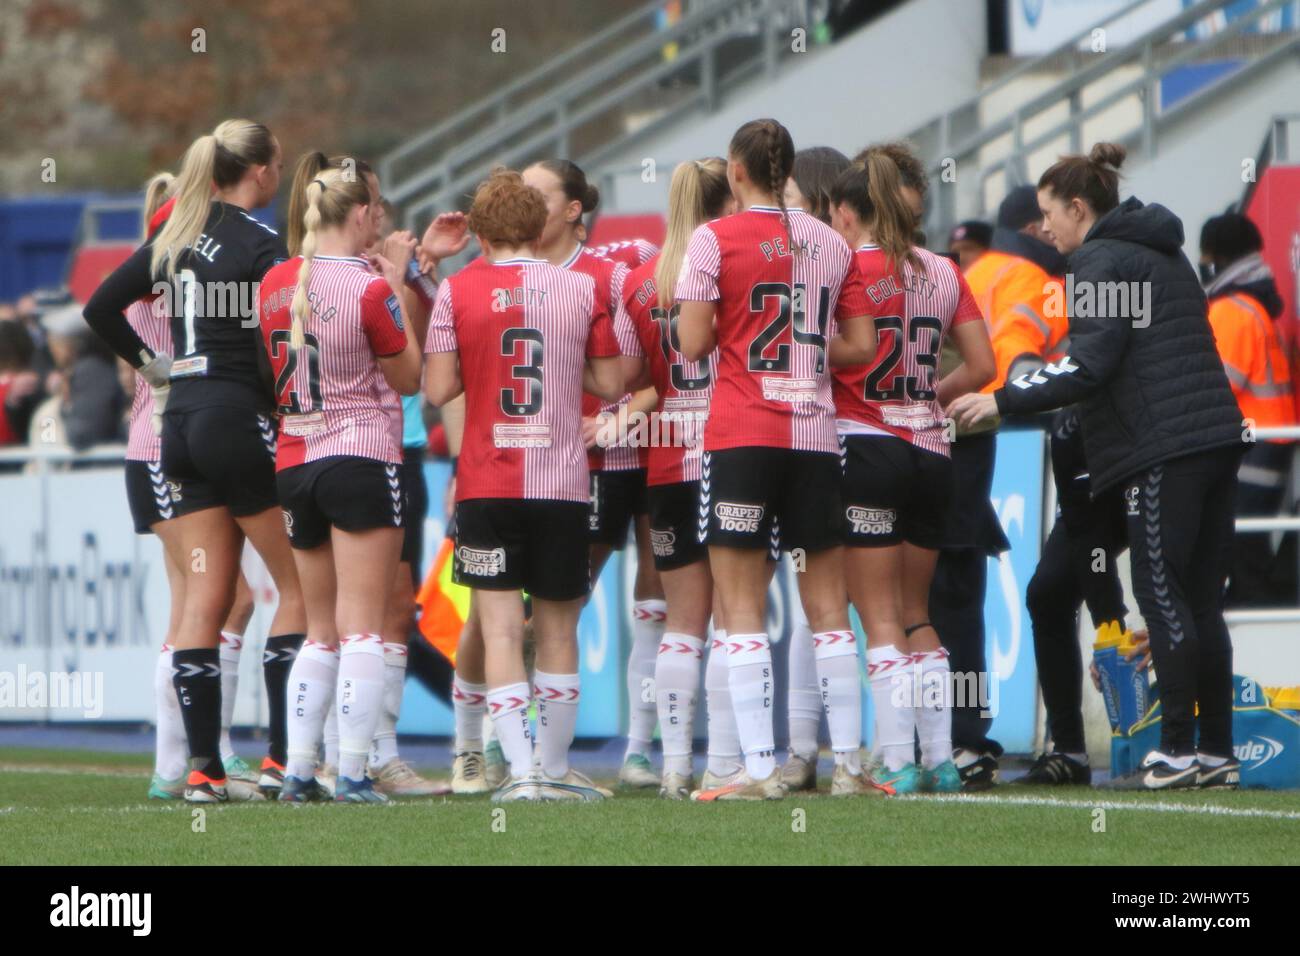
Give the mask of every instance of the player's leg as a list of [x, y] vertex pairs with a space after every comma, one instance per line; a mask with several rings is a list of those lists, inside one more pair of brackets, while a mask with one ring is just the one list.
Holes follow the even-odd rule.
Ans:
[[556, 501], [528, 501], [520, 509], [526, 521], [524, 551], [528, 561], [524, 587], [532, 597], [532, 629], [535, 648], [534, 693], [537, 704], [536, 762], [540, 771], [541, 795], [545, 799], [598, 800], [613, 793], [595, 785], [587, 776], [569, 765], [569, 753], [575, 734], [580, 692], [577, 629], [579, 617], [591, 587], [582, 559], [587, 549], [581, 534], [588, 516], [585, 504]]
[[[155, 523], [152, 528], [163, 544], [163, 559], [171, 600], [167, 633], [155, 666], [154, 686], [156, 719], [156, 738], [154, 771], [148, 794], [150, 799], [175, 799], [182, 796], [188, 763], [188, 745], [177, 698], [172, 682], [174, 643], [184, 609], [185, 574], [176, 555], [174, 527], [169, 519]], [[170, 539], [173, 547], [167, 547]]]
[[653, 682], [655, 700], [663, 742], [664, 766], [659, 796], [671, 799], [686, 799], [693, 788], [693, 740], [702, 662], [712, 603], [713, 583], [708, 567], [706, 546], [698, 531], [699, 483], [694, 481], [652, 486], [647, 489], [652, 557], [665, 595], [667, 607], [664, 633], [656, 657]]
[[[633, 612], [631, 624], [632, 642], [626, 672], [629, 711], [628, 720], [629, 731], [623, 766], [620, 772], [620, 784], [631, 787], [654, 787], [660, 780], [649, 761], [657, 715], [653, 687], [658, 651], [666, 630], [666, 605], [663, 585], [655, 568], [648, 513], [637, 513], [635, 500], [632, 507], [637, 557]], [[639, 486], [627, 489], [632, 496], [645, 497], [645, 471], [627, 472]]]
[[705, 683], [708, 739], [707, 744], [707, 766], [701, 782], [701, 789], [705, 791], [714, 790], [735, 782], [744, 771], [739, 734], [731, 698], [728, 676], [727, 630], [715, 585], [712, 598], [712, 631], [705, 671]]
[[[902, 618], [912, 665], [916, 730], [920, 745], [922, 789], [940, 792], [958, 792], [961, 788], [960, 776], [952, 759], [952, 709], [954, 701], [954, 689], [948, 654], [939, 641], [937, 632], [928, 620], [929, 591], [938, 557], [938, 548], [925, 548], [906, 541], [902, 546]], [[962, 684], [964, 694], [972, 690], [978, 693], [988, 686], [975, 675], [975, 682]], [[987, 709], [987, 700], [980, 703]]]
[[[471, 598], [471, 604], [458, 641], [452, 691], [455, 731], [452, 783], [453, 792], [460, 794], [484, 793], [493, 788], [487, 776], [484, 741], [484, 728], [492, 726], [487, 717], [487, 682], [485, 666], [485, 651], [476, 598]], [[504, 770], [504, 757], [500, 764]]]
[[791, 622], [788, 654], [787, 724], [789, 745], [787, 759], [782, 768], [782, 780], [790, 791], [816, 790], [818, 738], [823, 708], [817, 674], [813, 635], [801, 602], [797, 597], [797, 586], [788, 605]]
[[228, 779], [241, 780], [253, 786], [258, 783], [258, 774], [234, 751], [230, 734], [238, 691], [239, 668], [246, 631], [254, 611], [254, 602], [251, 589], [241, 570], [237, 580], [234, 603], [221, 631], [220, 659], [222, 687], [222, 711], [220, 749]]
[[233, 603], [241, 543], [240, 532], [228, 509], [218, 505], [174, 518], [177, 547], [185, 577], [184, 606], [177, 629], [173, 657], [173, 683], [185, 729], [190, 757], [190, 771], [187, 778], [186, 799], [193, 802], [219, 802], [227, 799], [226, 777], [220, 754], [221, 692], [219, 652], [220, 631]]
[[389, 592], [399, 561], [402, 538], [401, 527], [372, 527], [356, 531], [347, 531], [335, 525], [331, 533], [335, 560], [337, 587], [336, 625], [340, 639], [337, 703], [339, 734], [339, 768], [335, 802], [381, 802], [386, 798], [376, 792], [365, 771], [372, 743], [383, 709], [385, 665], [382, 632]]
[[507, 796], [530, 799], [535, 797], [535, 787], [529, 787], [533, 765], [534, 747], [528, 713], [532, 693], [523, 660], [524, 609], [522, 595], [517, 587], [500, 590], [476, 589], [474, 598], [484, 645], [484, 664], [487, 706], [509, 767], [509, 778], [499, 793], [503, 798]]
[[237, 517], [240, 530], [265, 564], [278, 593], [278, 605], [270, 625], [263, 653], [263, 672], [268, 708], [268, 751], [260, 769], [259, 786], [268, 793], [274, 792], [283, 778], [285, 761], [287, 756], [286, 699], [288, 675], [306, 634], [306, 612], [290, 541], [285, 529], [284, 511], [278, 503]]
[[835, 765], [832, 781], [833, 795], [857, 795], [877, 792], [863, 774], [861, 766], [861, 689], [857, 638], [849, 623], [843, 549], [845, 512], [841, 508], [841, 486], [845, 475], [840, 454], [800, 451], [789, 454], [789, 470], [780, 501], [781, 547], [801, 556], [804, 570], [796, 575], [800, 598], [813, 634], [814, 655], [823, 708], [827, 719]]
[[[327, 530], [322, 521], [310, 547], [294, 547], [294, 554], [307, 612], [307, 635], [291, 666], [286, 688], [286, 760], [283, 786], [278, 798], [285, 802], [306, 802], [332, 799], [336, 788], [337, 766], [316, 766], [327, 715], [334, 712], [340, 659], [338, 634], [335, 613], [337, 597], [335, 555]], [[307, 520], [300, 509], [295, 509], [295, 531], [300, 538]]]

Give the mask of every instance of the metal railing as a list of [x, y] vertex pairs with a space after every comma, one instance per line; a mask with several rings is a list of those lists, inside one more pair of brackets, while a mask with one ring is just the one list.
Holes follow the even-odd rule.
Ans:
[[[406, 223], [415, 224], [432, 210], [454, 207], [495, 162], [516, 166], [547, 155], [574, 156], [573, 146], [582, 127], [610, 116], [610, 131], [589, 150], [575, 157], [586, 167], [595, 167], [633, 135], [640, 135], [694, 107], [714, 108], [723, 93], [759, 73], [772, 77], [778, 69], [782, 42], [788, 42], [790, 25], [806, 14], [807, 0], [713, 0], [693, 5], [678, 23], [661, 30], [656, 23], [662, 3], [651, 3], [626, 16], [554, 60], [400, 146], [379, 162], [387, 196], [404, 206]], [[641, 111], [635, 130], [629, 130], [620, 112], [634, 106]]]
[[[959, 219], [984, 216], [991, 202], [987, 187], [991, 178], [1001, 175], [1007, 188], [1028, 181], [1028, 159], [1059, 141], [1072, 152], [1083, 151], [1083, 123], [1137, 100], [1139, 120], [1111, 138], [1138, 147], [1146, 158], [1154, 155], [1162, 130], [1184, 115], [1300, 50], [1300, 31], [1272, 36], [1270, 50], [1246, 59], [1237, 69], [1193, 91], [1170, 108], [1162, 110], [1158, 101], [1161, 81], [1170, 71], [1227, 47], [1256, 22], [1293, 4], [1293, 0], [1268, 0], [1228, 21], [1222, 29], [1190, 43], [1179, 43], [1187, 30], [1233, 4], [1236, 0], [1203, 0], [1125, 44], [1098, 53], [1082, 52], [1079, 44], [1155, 1], [1139, 0], [1080, 32], [1045, 55], [1022, 64], [958, 106], [917, 129], [910, 136], [921, 149], [934, 182], [939, 185], [925, 221], [930, 235], [944, 234]], [[988, 116], [995, 99], [1014, 82], [1070, 54], [1078, 57], [1082, 66], [994, 119]], [[1112, 82], [1119, 70], [1136, 70], [1136, 75], [1116, 87]], [[1051, 114], [1067, 104], [1068, 117], [1053, 123]], [[1028, 128], [1048, 126], [1029, 135]], [[960, 171], [974, 167], [975, 175]]]

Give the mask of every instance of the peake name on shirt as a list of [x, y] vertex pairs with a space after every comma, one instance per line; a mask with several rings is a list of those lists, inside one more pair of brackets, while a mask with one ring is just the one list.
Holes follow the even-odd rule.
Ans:
[[819, 261], [820, 251], [820, 243], [810, 243], [806, 240], [795, 241], [792, 245], [788, 244], [784, 237], [777, 237], [770, 241], [763, 241], [759, 243], [758, 248], [767, 261], [797, 255], [815, 261]]
[[492, 290], [492, 312], [503, 312], [512, 307], [519, 306], [541, 307], [544, 303], [549, 290], [521, 286], [513, 288], [498, 287]]

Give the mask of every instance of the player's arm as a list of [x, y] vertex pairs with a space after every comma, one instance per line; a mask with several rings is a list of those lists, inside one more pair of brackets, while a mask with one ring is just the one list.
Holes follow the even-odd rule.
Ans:
[[[434, 406], [440, 408], [464, 392], [459, 360], [459, 345], [455, 329], [451, 281], [446, 281], [440, 286], [432, 309], [425, 346], [426, 360], [424, 374], [425, 397]], [[449, 426], [449, 444], [454, 452], [459, 450], [459, 438], [463, 433], [463, 414], [457, 440], [453, 445]]]
[[880, 306], [874, 305], [866, 293], [866, 285], [855, 258], [849, 252], [849, 260], [836, 305], [836, 318], [839, 328], [828, 344], [828, 359], [832, 367], [867, 365], [875, 360], [878, 338], [874, 315], [882, 314]]
[[982, 320], [953, 326], [950, 331], [963, 362], [942, 378], [937, 385], [937, 397], [941, 406], [946, 407], [948, 403], [959, 395], [978, 391], [994, 379], [996, 367], [993, 349], [986, 325]]
[[589, 357], [584, 367], [583, 382], [583, 390], [588, 393], [608, 402], [616, 402], [626, 393], [624, 383], [623, 364], [624, 356], [610, 356], [608, 357]]
[[128, 259], [104, 280], [92, 295], [83, 312], [88, 325], [117, 355], [129, 363], [152, 387], [165, 385], [169, 376], [170, 356], [155, 354], [143, 341], [131, 326], [124, 313], [131, 304], [153, 292], [150, 270], [151, 245], [147, 244], [137, 249]]
[[679, 340], [683, 357], [690, 361], [699, 361], [710, 355], [717, 346], [716, 321], [716, 301], [681, 301], [678, 325]]
[[939, 380], [936, 389], [938, 401], [945, 408], [951, 400], [959, 395], [978, 391], [994, 379], [997, 373], [996, 358], [987, 325], [969, 287], [959, 269], [953, 268], [959, 290], [958, 301], [949, 331], [962, 359], [962, 363]]
[[403, 303], [406, 267], [416, 246], [412, 237], [408, 242], [395, 244], [389, 249], [400, 258], [395, 262], [382, 255], [371, 256], [372, 265], [382, 274], [384, 281], [373, 281], [363, 297], [362, 319], [381, 371], [389, 385], [401, 395], [414, 395], [419, 391], [422, 361], [421, 353]]

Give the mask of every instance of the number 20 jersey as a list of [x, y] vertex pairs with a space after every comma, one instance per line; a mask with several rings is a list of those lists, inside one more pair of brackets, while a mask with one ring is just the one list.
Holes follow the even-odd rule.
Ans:
[[938, 355], [949, 328], [964, 322], [982, 320], [981, 312], [959, 268], [950, 260], [918, 247], [915, 251], [923, 268], [919, 271], [906, 261], [895, 271], [884, 251], [870, 244], [856, 251], [858, 266], [873, 308], [878, 339], [876, 359], [870, 365], [834, 369], [834, 395], [838, 429], [841, 434], [885, 434], [902, 438], [922, 449], [947, 456], [950, 452], [936, 391]]
[[691, 238], [675, 292], [677, 301], [717, 301], [718, 368], [704, 442], [705, 451], [754, 446], [838, 453], [827, 346], [841, 319], [873, 314], [848, 245], [833, 229], [801, 210], [789, 209], [789, 240], [778, 207], [754, 206], [748, 210], [698, 226]]
[[621, 354], [608, 310], [591, 276], [525, 257], [493, 263], [481, 257], [441, 283], [430, 320], [425, 353], [458, 352], [466, 399], [466, 419], [456, 487], [457, 501], [488, 498], [589, 501], [588, 459], [581, 433], [583, 374], [586, 359], [615, 357]]

